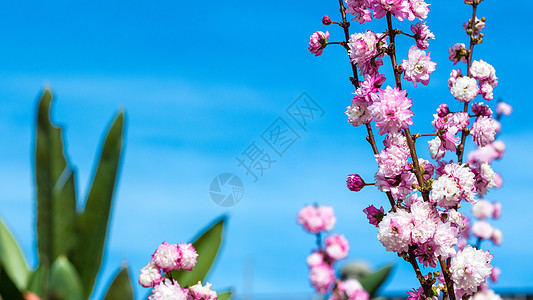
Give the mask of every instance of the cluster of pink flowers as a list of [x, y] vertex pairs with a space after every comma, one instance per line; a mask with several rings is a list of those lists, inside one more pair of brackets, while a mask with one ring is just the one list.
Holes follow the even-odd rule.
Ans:
[[[332, 234], [326, 237], [323, 246], [321, 233], [332, 230], [336, 219], [331, 206], [313, 206], [309, 205], [301, 209], [298, 214], [297, 221], [308, 232], [316, 235], [318, 248], [313, 250], [307, 259], [307, 264], [310, 268], [309, 277], [311, 283], [317, 293], [324, 294], [330, 294], [328, 300], [369, 300], [369, 295], [357, 280], [353, 279], [342, 281], [337, 278], [333, 267], [336, 262], [347, 257], [349, 249], [349, 242], [343, 235], [337, 234]], [[330, 226], [320, 225], [316, 226], [308, 224], [329, 224]]]
[[[368, 183], [358, 174], [347, 175], [347, 188], [356, 193], [366, 186], [373, 185], [386, 194], [391, 206], [390, 211], [370, 205], [364, 211], [370, 223], [378, 228], [377, 237], [387, 251], [394, 252], [412, 264], [421, 286], [409, 292], [409, 299], [435, 298], [443, 291], [451, 300], [480, 293], [495, 294], [487, 287], [486, 278], [497, 280], [500, 270], [491, 266], [492, 254], [480, 249], [480, 240], [491, 240], [498, 246], [502, 241], [502, 233], [485, 220], [490, 217], [499, 218], [502, 204], [489, 202], [483, 199], [490, 189], [500, 187], [503, 179], [491, 167], [492, 161], [503, 156], [505, 145], [496, 139], [501, 128], [499, 117], [512, 113], [512, 106], [499, 101], [495, 117], [489, 105], [474, 100], [480, 95], [485, 102], [494, 99], [494, 89], [498, 83], [495, 68], [484, 60], [474, 60], [472, 56], [474, 46], [482, 43], [486, 18], [473, 17], [462, 26], [470, 39], [469, 48], [463, 43], [457, 43], [448, 49], [449, 59], [455, 64], [466, 63], [465, 75], [459, 68], [452, 70], [448, 82], [449, 91], [464, 109], [452, 112], [447, 104], [441, 104], [433, 116], [434, 134], [412, 134], [410, 128], [413, 123], [412, 101], [402, 87], [402, 78], [413, 83], [415, 89], [419, 82], [427, 86], [437, 64], [430, 59], [429, 41], [435, 37], [425, 23], [419, 22], [410, 26], [412, 35], [394, 28], [392, 16], [401, 21], [427, 18], [430, 6], [422, 0], [345, 0], [347, 13], [361, 24], [386, 16], [387, 28], [385, 32], [366, 31], [349, 35], [348, 23], [344, 14], [342, 22], [332, 22], [329, 17], [326, 25], [335, 24], [342, 26], [346, 39], [338, 43], [347, 49], [354, 76], [350, 78], [355, 88], [351, 105], [347, 107], [348, 122], [356, 127], [364, 125], [368, 134], [367, 141], [371, 144], [377, 164], [374, 183]], [[331, 264], [344, 256], [346, 248], [339, 235], [326, 239], [326, 249], [318, 248], [308, 259], [311, 280], [316, 290], [321, 293], [344, 288], [336, 280]], [[317, 207], [306, 207], [300, 212], [298, 220], [309, 232], [319, 235], [326, 227]], [[415, 146], [418, 139], [429, 136], [429, 152], [435, 164], [420, 157]], [[403, 35], [415, 40], [401, 60], [397, 58], [396, 39]], [[390, 58], [396, 86], [388, 86], [380, 69], [386, 57]], [[463, 160], [467, 135], [472, 135], [472, 141], [478, 148], [468, 154], [468, 163]], [[458, 211], [466, 203], [471, 206], [477, 221], [470, 225], [470, 219]], [[443, 272], [422, 274], [417, 264], [433, 268], [440, 266]], [[372, 123], [384, 138], [381, 150], [374, 136]], [[474, 246], [467, 244], [471, 234], [479, 239]], [[458, 156], [456, 161], [444, 158], [450, 154]], [[482, 1], [464, 2], [476, 7]], [[329, 245], [335, 245], [335, 250], [328, 250]], [[307, 216], [301, 220], [300, 215]]]
[[170, 244], [163, 242], [156, 250], [152, 256], [152, 260], [144, 267], [140, 270], [139, 282], [143, 287], [152, 288], [152, 294], [147, 298], [150, 300], [217, 300], [217, 295], [216, 291], [212, 291], [210, 282], [203, 285], [200, 281], [195, 285], [188, 287], [181, 287], [180, 284], [169, 275], [172, 270], [184, 270], [191, 271], [196, 265], [198, 255], [194, 247], [190, 243]]
[[[422, 0], [344, 0], [347, 4], [347, 9], [346, 11], [354, 16], [353, 20], [357, 20], [360, 24], [371, 21], [374, 18], [379, 19], [386, 15], [387, 11], [391, 13], [400, 20], [407, 19], [411, 21], [416, 18], [425, 19], [430, 9], [427, 3]], [[371, 11], [372, 8], [374, 12]]]

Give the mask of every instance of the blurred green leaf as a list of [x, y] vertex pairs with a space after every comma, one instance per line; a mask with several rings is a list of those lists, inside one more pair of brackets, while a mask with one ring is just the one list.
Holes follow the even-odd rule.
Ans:
[[0, 218], [0, 262], [6, 275], [7, 275], [19, 290], [25, 290], [30, 274], [28, 267], [19, 246], [11, 233]]
[[47, 264], [41, 262], [37, 269], [31, 274], [29, 282], [27, 288], [27, 290], [39, 296], [44, 299], [48, 292], [48, 282], [49, 268]]
[[111, 283], [105, 295], [104, 300], [133, 300], [134, 298], [133, 291], [129, 274], [128, 266], [123, 266], [117, 274]]
[[383, 267], [378, 270], [367, 275], [360, 280], [360, 282], [364, 289], [368, 292], [371, 299], [375, 297], [377, 291], [382, 285], [388, 277], [394, 265], [395, 264], [390, 264], [384, 267]]
[[64, 151], [62, 136], [62, 129], [53, 125], [50, 119], [50, 112], [52, 100], [52, 96], [49, 90], [45, 90], [40, 100], [38, 109], [36, 137], [35, 160], [35, 179], [37, 194], [37, 236], [39, 257], [40, 261], [53, 261], [60, 255], [68, 252], [74, 244], [73, 224], [76, 214], [76, 200], [74, 174], [67, 161]]
[[79, 300], [83, 299], [83, 289], [81, 280], [75, 268], [68, 260], [65, 256], [59, 256], [53, 264], [50, 271], [49, 294], [51, 300]]
[[72, 254], [72, 260], [77, 269], [80, 273], [80, 277], [84, 285], [84, 295], [86, 299], [91, 295], [97, 275], [101, 265], [104, 248], [111, 205], [115, 188], [123, 142], [124, 112], [119, 112], [108, 130], [102, 149], [99, 161], [92, 182], [87, 199], [84, 212], [80, 214], [77, 222], [79, 233], [79, 241], [77, 244], [76, 249]]
[[224, 292], [218, 293], [218, 295], [217, 299], [220, 300], [225, 300], [230, 299], [232, 295], [232, 291], [226, 291]]
[[196, 240], [192, 243], [198, 254], [197, 264], [192, 271], [180, 270], [179, 271], [173, 270], [172, 273], [173, 278], [177, 280], [180, 284], [180, 286], [185, 287], [193, 285], [199, 281], [203, 282], [215, 259], [221, 243], [224, 225], [225, 227], [226, 218], [225, 216], [217, 220], [213, 225], [209, 227], [195, 239]]
[[5, 270], [1, 264], [0, 266], [0, 295], [3, 299], [10, 300], [24, 300], [23, 296], [21, 292], [5, 271]]

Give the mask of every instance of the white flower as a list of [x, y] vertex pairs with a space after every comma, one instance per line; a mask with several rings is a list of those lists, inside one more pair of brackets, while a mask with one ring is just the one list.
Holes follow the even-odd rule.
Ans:
[[385, 246], [387, 251], [400, 252], [407, 252], [411, 241], [411, 234], [413, 227], [411, 216], [407, 211], [400, 209], [396, 212], [389, 213], [383, 217], [382, 221], [379, 223], [378, 240]]
[[430, 201], [440, 206], [445, 208], [449, 208], [454, 206], [458, 204], [461, 199], [461, 190], [457, 184], [455, 179], [448, 175], [444, 174], [445, 175], [440, 176], [437, 180], [433, 182], [432, 187], [432, 191], [430, 195]]
[[485, 221], [476, 221], [472, 226], [472, 233], [477, 237], [483, 239], [490, 239], [492, 236], [494, 230], [491, 224]]
[[476, 293], [472, 296], [471, 300], [502, 300], [501, 296], [495, 293], [493, 290], [490, 289], [485, 291], [480, 291]]
[[187, 293], [182, 290], [177, 281], [172, 282], [168, 279], [164, 279], [164, 280], [153, 288], [152, 293], [148, 298], [148, 300], [187, 300]]
[[472, 211], [473, 215], [478, 219], [482, 220], [491, 217], [493, 213], [494, 209], [493, 204], [485, 199], [480, 199], [474, 206], [473, 204]]
[[445, 154], [445, 149], [444, 151], [441, 147], [441, 141], [439, 137], [437, 137], [432, 140], [431, 139], [428, 143], [431, 156], [433, 159], [440, 160]]
[[354, 102], [353, 105], [347, 107], [347, 111], [345, 113], [348, 117], [348, 122], [350, 122], [355, 127], [368, 123], [372, 120], [372, 116], [370, 111], [367, 108], [369, 104], [366, 102]]
[[497, 79], [495, 74], [495, 70], [493, 66], [482, 60], [478, 60], [480, 61], [473, 61], [470, 70], [473, 78], [480, 80]]
[[457, 78], [450, 90], [452, 94], [458, 101], [463, 102], [468, 102], [472, 100], [476, 97], [479, 92], [479, 88], [475, 79], [468, 77], [461, 77]]
[[144, 287], [152, 287], [158, 284], [161, 280], [161, 270], [156, 266], [154, 262], [151, 262], [141, 269], [139, 277], [139, 284], [140, 284]]
[[477, 287], [484, 283], [486, 277], [490, 276], [493, 266], [489, 264], [493, 257], [491, 254], [482, 250], [477, 250], [471, 246], [469, 244], [453, 258], [450, 267], [452, 278], [456, 285], [456, 288], [464, 290], [468, 292], [473, 292], [477, 291]]

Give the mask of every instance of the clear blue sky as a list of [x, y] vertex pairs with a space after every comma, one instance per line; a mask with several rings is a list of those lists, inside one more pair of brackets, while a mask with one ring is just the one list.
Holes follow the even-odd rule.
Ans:
[[[239, 294], [244, 291], [260, 294], [311, 294], [305, 260], [315, 240], [295, 224], [295, 215], [303, 205], [316, 202], [335, 206], [338, 221], [335, 231], [346, 235], [352, 243], [350, 258], [366, 260], [376, 266], [391, 262], [399, 262], [386, 292], [404, 291], [417, 285], [412, 270], [392, 253], [387, 253], [376, 239], [376, 229], [367, 224], [362, 209], [370, 204], [386, 205], [385, 196], [369, 188], [356, 195], [345, 188], [345, 174], [357, 172], [370, 179], [376, 167], [362, 128], [354, 128], [346, 122], [345, 107], [350, 104], [352, 88], [347, 78], [350, 70], [344, 50], [334, 46], [328, 47], [323, 56], [316, 58], [306, 51], [309, 35], [316, 30], [329, 30], [333, 41], [343, 38], [339, 27], [321, 25], [321, 17], [326, 14], [338, 21], [337, 0], [303, 2], [274, 0], [266, 2], [221, 1], [6, 1], [0, 4], [0, 108], [0, 138], [3, 142], [0, 148], [0, 215], [15, 233], [32, 265], [36, 264], [32, 154], [36, 100], [45, 85], [52, 87], [55, 97], [53, 119], [63, 125], [69, 156], [79, 175], [78, 182], [81, 195], [85, 195], [101, 133], [118, 109], [125, 109], [127, 116], [126, 149], [110, 229], [103, 274], [98, 283], [98, 292], [123, 261], [128, 261], [135, 278], [160, 242], [186, 242], [214, 218], [224, 214], [229, 215], [229, 224], [223, 249], [210, 278], [215, 290], [233, 286]], [[533, 240], [529, 238], [533, 220], [530, 216], [532, 166], [533, 129], [528, 121], [533, 107], [526, 79], [533, 65], [529, 57], [517, 51], [529, 51], [533, 44], [525, 34], [530, 25], [526, 17], [510, 18], [499, 1], [487, 0], [479, 6], [479, 16], [487, 16], [485, 43], [475, 48], [474, 56], [495, 65], [500, 82], [494, 93], [514, 106], [513, 117], [504, 119], [502, 139], [508, 146], [506, 159], [493, 165], [505, 178], [503, 189], [490, 193], [488, 199], [503, 202], [503, 217], [495, 225], [504, 231], [504, 246], [490, 248], [503, 272], [497, 288], [532, 288]], [[460, 107], [449, 94], [446, 81], [453, 65], [447, 59], [447, 48], [457, 42], [468, 42], [460, 25], [469, 18], [470, 10], [459, 0], [453, 1], [433, 1], [428, 24], [437, 37], [430, 44], [431, 57], [438, 63], [428, 86], [414, 89], [410, 83], [404, 84], [414, 101], [414, 132], [431, 132], [431, 114], [443, 100], [456, 109]], [[255, 184], [237, 165], [235, 158], [254, 141], [260, 142], [262, 132], [279, 117], [288, 118], [284, 110], [305, 90], [324, 110], [323, 116], [310, 123], [306, 131], [287, 120], [300, 137]], [[213, 177], [222, 172], [233, 172], [244, 180], [245, 196], [237, 206], [227, 209], [215, 206], [209, 197], [209, 185]], [[399, 45], [400, 56], [404, 58], [411, 41], [402, 38]], [[252, 283], [244, 284], [245, 263], [251, 263]], [[528, 0], [515, 4], [523, 11], [532, 11], [533, 4]], [[384, 19], [371, 24], [374, 30], [384, 31]], [[367, 30], [354, 23], [352, 32]], [[419, 152], [428, 157], [428, 151], [421, 146]], [[138, 286], [138, 297], [147, 292]]]

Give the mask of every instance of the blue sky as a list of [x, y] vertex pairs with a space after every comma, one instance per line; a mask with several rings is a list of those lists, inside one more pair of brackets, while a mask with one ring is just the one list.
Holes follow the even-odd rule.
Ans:
[[[4, 142], [0, 148], [1, 216], [16, 235], [32, 265], [36, 264], [34, 226], [35, 209], [31, 159], [37, 98], [44, 87], [51, 87], [55, 96], [53, 119], [66, 128], [64, 132], [70, 160], [77, 170], [80, 194], [85, 195], [102, 131], [120, 108], [127, 113], [126, 147], [110, 229], [106, 256], [95, 299], [113, 272], [125, 261], [130, 265], [134, 278], [161, 241], [186, 242], [214, 218], [227, 213], [229, 222], [223, 249], [209, 279], [217, 290], [233, 286], [238, 293], [252, 292], [258, 295], [311, 294], [305, 260], [315, 240], [295, 224], [295, 215], [303, 205], [316, 202], [335, 206], [338, 220], [335, 231], [346, 235], [351, 242], [350, 259], [366, 260], [375, 266], [397, 261], [395, 275], [386, 288], [388, 292], [404, 291], [416, 285], [412, 270], [392, 253], [387, 253], [376, 239], [376, 230], [367, 224], [362, 209], [370, 204], [386, 205], [385, 197], [370, 187], [355, 195], [345, 188], [345, 174], [356, 172], [370, 179], [376, 167], [362, 128], [354, 128], [346, 122], [345, 107], [350, 104], [352, 88], [347, 78], [350, 71], [345, 52], [341, 47], [329, 46], [318, 59], [306, 51], [309, 35], [316, 30], [329, 30], [332, 41], [343, 38], [340, 28], [320, 24], [323, 14], [338, 20], [338, 1], [289, 2], [278, 0], [260, 3], [231, 0], [198, 2], [190, 1], [77, 1], [5, 1], [0, 4], [0, 35], [4, 44], [0, 49], [0, 137]], [[529, 94], [523, 92], [528, 72], [533, 66], [531, 60], [520, 52], [533, 46], [524, 33], [529, 24], [525, 18], [510, 19], [501, 15], [502, 5], [495, 1], [484, 1], [479, 8], [479, 16], [487, 16], [485, 43], [475, 47], [474, 59], [483, 59], [494, 65], [500, 81], [494, 93], [514, 106], [513, 116], [503, 120], [502, 140], [507, 144], [507, 156], [493, 167], [505, 177], [504, 187], [489, 194], [488, 199], [503, 202], [503, 217], [494, 224], [504, 232], [504, 244], [499, 248], [490, 246], [495, 262], [504, 271], [497, 289], [533, 289], [531, 271], [533, 260], [527, 258], [516, 264], [516, 257], [531, 257], [533, 240], [526, 238], [533, 222], [529, 215], [532, 158], [529, 150], [533, 145], [533, 127], [526, 121], [533, 108]], [[414, 89], [410, 83], [403, 83], [413, 99], [415, 116], [412, 132], [430, 133], [433, 110], [443, 101], [458, 109], [447, 89], [447, 78], [453, 66], [447, 59], [447, 48], [457, 42], [468, 42], [461, 26], [472, 13], [461, 1], [433, 1], [427, 23], [437, 38], [430, 43], [431, 58], [438, 63], [429, 85]], [[324, 109], [324, 115], [311, 122], [306, 131], [287, 120], [300, 137], [256, 183], [237, 166], [235, 158], [254, 141], [261, 142], [261, 134], [278, 117], [287, 118], [285, 110], [304, 91]], [[244, 180], [245, 196], [236, 207], [219, 208], [209, 199], [209, 184], [216, 174], [232, 171]], [[399, 56], [404, 59], [411, 41], [403, 38], [399, 43]], [[377, 20], [370, 25], [373, 30], [384, 31], [384, 20]], [[525, 12], [533, 8], [532, 2], [522, 1], [519, 5]], [[367, 29], [353, 23], [352, 32], [361, 32]], [[428, 151], [419, 145], [421, 156], [428, 157]], [[253, 274], [245, 285], [244, 274]], [[137, 287], [138, 297], [147, 291]]]

